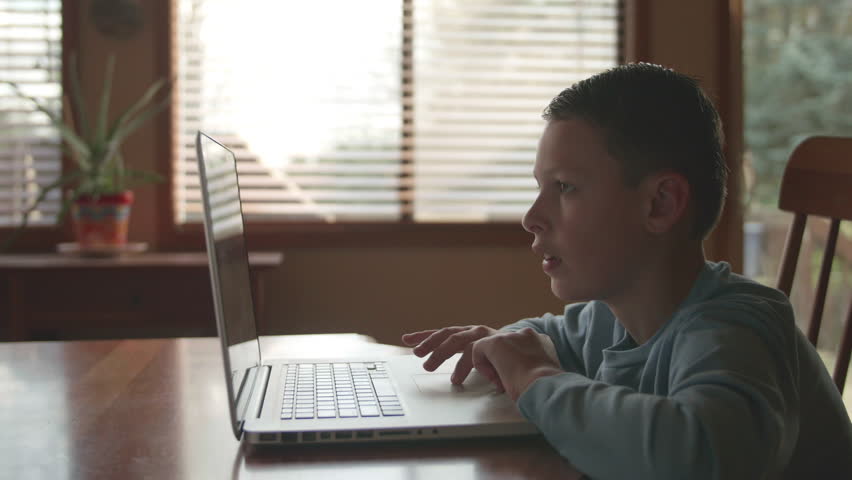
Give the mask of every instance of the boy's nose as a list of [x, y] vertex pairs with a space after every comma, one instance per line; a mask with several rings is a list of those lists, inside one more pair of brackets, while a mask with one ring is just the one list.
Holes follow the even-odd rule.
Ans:
[[529, 232], [534, 234], [542, 232], [544, 229], [544, 223], [541, 219], [537, 214], [536, 207], [537, 203], [536, 201], [529, 209], [523, 217], [521, 222], [524, 229]]

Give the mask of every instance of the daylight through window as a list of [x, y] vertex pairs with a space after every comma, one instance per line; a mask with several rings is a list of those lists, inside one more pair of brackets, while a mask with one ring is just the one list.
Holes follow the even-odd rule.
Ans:
[[200, 222], [201, 207], [194, 147], [195, 132], [200, 128], [228, 145], [237, 153], [244, 210], [248, 220], [279, 221], [354, 222], [362, 221], [467, 222], [517, 221], [535, 198], [535, 184], [531, 175], [538, 136], [543, 126], [540, 113], [555, 93], [581, 79], [617, 64], [619, 50], [619, 0], [558, 1], [458, 0], [415, 0], [282, 2], [209, 0], [179, 0], [178, 49], [180, 87], [177, 132], [179, 155], [175, 171], [175, 210], [178, 223]]
[[[57, 112], [61, 112], [61, 67], [62, 57], [61, 0], [0, 0], [0, 226], [18, 225], [39, 194], [41, 188], [58, 179], [61, 173], [61, 147], [58, 131], [50, 125], [48, 117], [37, 110], [31, 102], [17, 95], [7, 82], [14, 82], [24, 94], [36, 98], [45, 106]], [[53, 225], [61, 204], [59, 190], [54, 190], [30, 214], [29, 225]]]

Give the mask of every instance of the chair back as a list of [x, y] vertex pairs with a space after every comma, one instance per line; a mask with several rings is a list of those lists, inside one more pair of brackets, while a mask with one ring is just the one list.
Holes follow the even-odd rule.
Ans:
[[[840, 137], [814, 136], [804, 140], [793, 151], [784, 172], [779, 199], [779, 209], [794, 213], [794, 219], [786, 240], [778, 281], [778, 288], [789, 296], [793, 281], [808, 215], [813, 215], [830, 218], [830, 226], [823, 257], [810, 321], [808, 325], [807, 338], [816, 347], [831, 270], [836, 248], [841, 220], [852, 220], [852, 138]], [[849, 365], [852, 345], [852, 305], [845, 322], [833, 375], [834, 382], [842, 393]]]

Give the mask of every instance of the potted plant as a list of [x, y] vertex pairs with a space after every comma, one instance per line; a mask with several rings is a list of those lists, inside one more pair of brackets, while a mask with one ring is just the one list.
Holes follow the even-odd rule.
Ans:
[[[6, 239], [0, 250], [5, 250], [27, 226], [30, 215], [51, 191], [58, 188], [67, 190], [56, 222], [61, 224], [70, 209], [76, 239], [80, 250], [115, 247], [126, 244], [129, 215], [133, 199], [132, 185], [138, 182], [155, 182], [163, 180], [157, 173], [128, 168], [119, 149], [128, 136], [169, 105], [171, 83], [161, 79], [152, 84], [140, 98], [110, 123], [108, 116], [115, 60], [113, 55], [107, 60], [105, 76], [98, 110], [92, 122], [89, 118], [81, 91], [76, 59], [72, 56], [70, 64], [71, 105], [67, 100], [69, 95], [63, 95], [64, 117], [32, 97], [25, 95], [15, 83], [7, 82], [18, 95], [31, 101], [37, 109], [47, 115], [64, 140], [64, 149], [74, 161], [75, 167], [41, 190], [38, 196], [25, 212], [20, 226]], [[158, 93], [162, 97], [155, 102]]]

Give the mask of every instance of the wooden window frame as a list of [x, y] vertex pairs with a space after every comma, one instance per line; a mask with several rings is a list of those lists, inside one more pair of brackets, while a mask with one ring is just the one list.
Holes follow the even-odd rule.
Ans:
[[[409, 221], [389, 223], [248, 223], [247, 235], [252, 248], [311, 247], [522, 247], [530, 244], [532, 238], [516, 223], [416, 223]], [[736, 81], [742, 74], [741, 62], [735, 62], [741, 36], [742, 20], [741, 0], [719, 2], [721, 31], [719, 62], [723, 63], [716, 71], [722, 87], [719, 109], [724, 121], [727, 140], [726, 153], [732, 174], [728, 206], [716, 231], [706, 244], [709, 257], [729, 260], [735, 268], [741, 264], [742, 208], [738, 203], [740, 155], [742, 148], [741, 88]], [[178, 225], [175, 221], [173, 206], [173, 174], [177, 150], [173, 135], [176, 109], [169, 109], [163, 120], [154, 124], [157, 156], [155, 168], [169, 180], [154, 187], [154, 203], [134, 206], [134, 214], [154, 218], [145, 231], [133, 230], [134, 238], [148, 242], [157, 250], [197, 250], [205, 248], [200, 224]], [[623, 61], [654, 61], [652, 8], [664, 8], [647, 0], [621, 0], [623, 37], [621, 57]], [[149, 5], [156, 52], [154, 78], [163, 76], [172, 78], [177, 66], [173, 53], [177, 4], [174, 0], [155, 0]], [[63, 89], [69, 77], [67, 57], [70, 52], [81, 49], [81, 28], [85, 4], [79, 0], [64, 0], [62, 7], [63, 31]], [[53, 251], [57, 243], [72, 238], [69, 222], [65, 221], [60, 227], [31, 227], [20, 236], [11, 251]], [[71, 159], [63, 157], [63, 171], [72, 166]], [[13, 228], [0, 227], [0, 236], [8, 235]]]
[[[311, 247], [521, 247], [531, 245], [531, 235], [523, 229], [520, 222], [454, 223], [415, 222], [408, 211], [396, 222], [343, 222], [331, 224], [316, 222], [285, 221], [277, 222], [246, 222], [246, 238], [252, 248]], [[202, 224], [176, 224], [173, 203], [173, 174], [177, 152], [173, 126], [177, 119], [173, 108], [160, 127], [163, 138], [168, 138], [158, 156], [161, 160], [158, 170], [168, 177], [168, 181], [158, 187], [157, 198], [167, 207], [158, 216], [158, 245], [171, 249], [192, 249], [204, 245]], [[174, 78], [176, 73], [176, 56], [173, 50], [176, 39], [174, 20], [176, 16], [176, 1], [172, 1], [170, 9], [165, 9], [156, 23], [163, 30], [157, 34], [159, 51], [171, 53], [160, 57], [158, 76]], [[623, 0], [620, 6], [622, 13], [622, 49], [619, 53], [619, 64], [626, 59], [625, 44], [627, 25], [630, 21], [625, 3], [633, 3], [633, 0]], [[412, 0], [403, 0], [403, 8], [410, 12]]]

